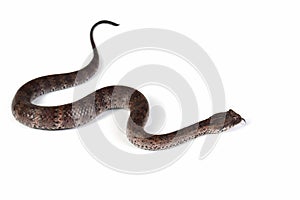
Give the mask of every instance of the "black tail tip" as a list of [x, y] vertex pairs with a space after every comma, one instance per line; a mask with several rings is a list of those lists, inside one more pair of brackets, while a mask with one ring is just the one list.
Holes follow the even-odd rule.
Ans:
[[101, 24], [109, 24], [115, 26], [119, 26], [120, 24], [107, 20], [101, 20], [97, 22], [97, 24], [96, 22], [94, 26]]

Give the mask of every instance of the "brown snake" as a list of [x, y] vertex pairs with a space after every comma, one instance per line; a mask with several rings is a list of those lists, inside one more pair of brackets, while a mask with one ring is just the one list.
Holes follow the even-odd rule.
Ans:
[[147, 121], [149, 108], [148, 101], [142, 93], [135, 89], [125, 86], [118, 85], [105, 87], [98, 90], [77, 101], [67, 104], [55, 106], [39, 106], [32, 103], [33, 100], [42, 95], [55, 91], [75, 86], [84, 82], [91, 78], [97, 71], [99, 64], [99, 55], [93, 37], [93, 32], [96, 26], [100, 24], [109, 24], [115, 26], [119, 25], [106, 19], [98, 22], [91, 28], [90, 35], [90, 39], [93, 50], [93, 57], [89, 64], [80, 70], [68, 73], [43, 76], [32, 80], [23, 85], [16, 93], [12, 103], [12, 112], [14, 116], [18, 121], [27, 126], [38, 129], [57, 130], [74, 128], [89, 122], [105, 111], [115, 109], [125, 109], [130, 111], [130, 116], [127, 125], [127, 136], [130, 142], [140, 148], [150, 150], [159, 150], [169, 148], [178, 145], [202, 135], [219, 133], [230, 128], [244, 120], [241, 116], [232, 110], [215, 114], [204, 120], [179, 130], [170, 133], [159, 135], [150, 134], [145, 131], [144, 127]]

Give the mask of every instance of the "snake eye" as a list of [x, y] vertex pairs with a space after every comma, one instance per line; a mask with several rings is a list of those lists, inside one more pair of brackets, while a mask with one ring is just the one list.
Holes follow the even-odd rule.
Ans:
[[238, 116], [233, 116], [233, 120], [237, 122], [239, 122], [240, 121]]

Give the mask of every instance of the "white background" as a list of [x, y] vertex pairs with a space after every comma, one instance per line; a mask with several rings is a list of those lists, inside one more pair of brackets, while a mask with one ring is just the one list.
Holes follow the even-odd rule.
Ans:
[[[0, 144], [0, 199], [98, 199], [102, 198], [143, 199], [247, 199], [259, 198], [300, 199], [299, 189], [300, 167], [299, 161], [300, 141], [298, 128], [299, 112], [299, 72], [300, 32], [299, 23], [300, 15], [298, 1], [285, 0], [279, 1], [256, 0], [252, 1], [180, 1], [90, 1], [29, 1], [8, 1], [0, 5], [1, 34], [0, 41], [1, 90], [0, 121], [1, 125]], [[117, 28], [103, 28], [95, 33], [97, 44], [115, 34], [134, 29], [150, 27], [170, 29], [182, 33], [200, 44], [213, 60], [222, 78], [225, 90], [227, 108], [233, 108], [249, 121], [246, 126], [224, 133], [212, 153], [203, 160], [198, 160], [200, 148], [204, 138], [197, 139], [189, 150], [178, 162], [160, 172], [143, 175], [131, 175], [119, 173], [100, 164], [87, 153], [81, 143], [75, 130], [54, 133], [30, 129], [16, 122], [11, 114], [10, 107], [12, 99], [17, 89], [28, 80], [43, 75], [72, 71], [78, 69], [91, 51], [88, 36], [91, 25], [101, 19], [108, 19], [123, 24]], [[65, 97], [61, 97], [62, 101], [69, 100]]]

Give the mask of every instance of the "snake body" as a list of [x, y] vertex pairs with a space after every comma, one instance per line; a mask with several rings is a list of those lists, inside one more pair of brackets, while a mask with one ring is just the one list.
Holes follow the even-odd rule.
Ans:
[[90, 35], [90, 39], [93, 50], [93, 57], [87, 66], [80, 70], [68, 73], [43, 76], [32, 80], [21, 86], [16, 93], [12, 103], [12, 112], [14, 117], [23, 124], [32, 128], [48, 130], [57, 130], [74, 128], [80, 126], [89, 122], [105, 111], [116, 109], [125, 109], [130, 111], [130, 115], [127, 124], [127, 129], [126, 133], [128, 138], [131, 143], [140, 148], [148, 150], [159, 150], [173, 147], [202, 135], [219, 133], [228, 129], [241, 122], [243, 118], [231, 109], [226, 112], [217, 113], [204, 120], [179, 130], [169, 133], [158, 135], [147, 133], [144, 128], [148, 118], [149, 108], [148, 101], [142, 93], [135, 89], [130, 87], [118, 85], [105, 87], [98, 90], [77, 101], [67, 104], [55, 106], [41, 106], [33, 104], [33, 100], [42, 95], [55, 91], [75, 86], [84, 82], [91, 78], [97, 71], [99, 64], [99, 55], [93, 37], [94, 28], [101, 24], [109, 24], [115, 26], [119, 25], [106, 19], [98, 22], [91, 28]]

